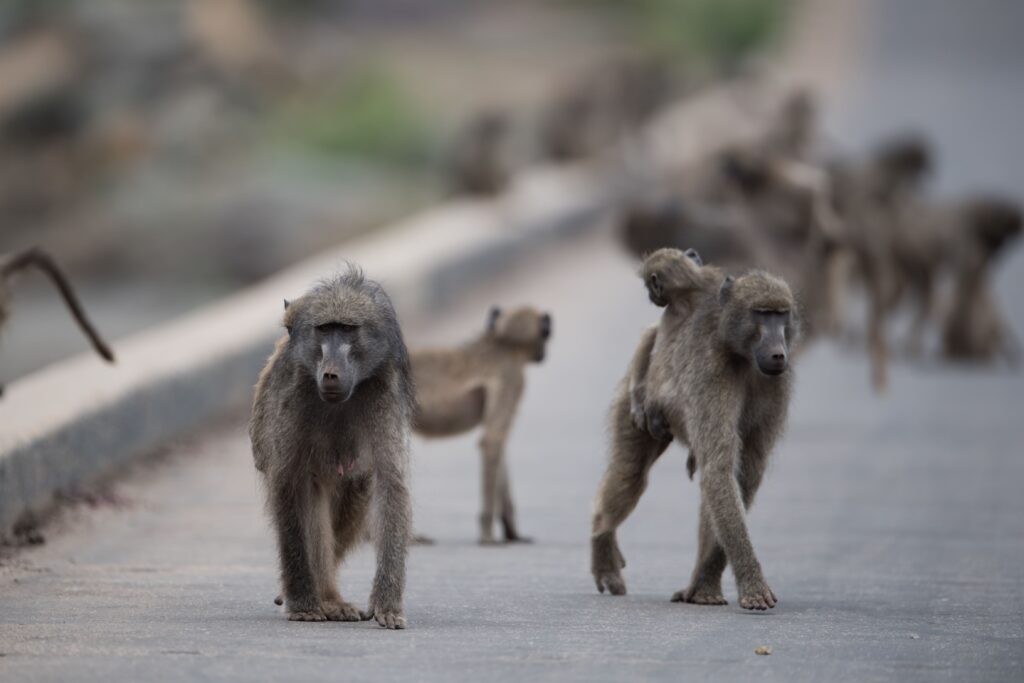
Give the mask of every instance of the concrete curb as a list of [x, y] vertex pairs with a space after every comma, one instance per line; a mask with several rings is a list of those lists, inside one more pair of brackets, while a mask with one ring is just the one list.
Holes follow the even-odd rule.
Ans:
[[[251, 288], [178, 319], [120, 341], [116, 346], [118, 364], [112, 369], [87, 352], [51, 366], [9, 385], [0, 404], [0, 542], [18, 532], [18, 526], [49, 506], [58, 492], [73, 491], [116, 470], [117, 466], [247, 400], [258, 373], [280, 332], [282, 299], [298, 296], [318, 278], [338, 270], [345, 261], [356, 263], [388, 290], [402, 319], [432, 312], [452, 301], [457, 292], [480, 283], [546, 245], [578, 236], [599, 225], [599, 219], [644, 184], [644, 174], [629, 173], [629, 160], [615, 159], [605, 165], [537, 168], [519, 177], [506, 194], [493, 201], [459, 201], [445, 204], [295, 266]], [[669, 173], [722, 144], [735, 141], [754, 128], [765, 109], [765, 93], [743, 86], [715, 88], [668, 111], [634, 142], [645, 149], [645, 163], [657, 174]]]

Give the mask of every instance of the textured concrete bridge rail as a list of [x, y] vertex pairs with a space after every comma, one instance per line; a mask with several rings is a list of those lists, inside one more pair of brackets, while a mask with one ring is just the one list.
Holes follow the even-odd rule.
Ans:
[[609, 157], [590, 166], [535, 169], [518, 177], [510, 191], [494, 201], [463, 201], [448, 203], [298, 265], [254, 287], [163, 326], [140, 333], [117, 344], [118, 364], [111, 369], [87, 353], [54, 365], [8, 386], [0, 407], [0, 541], [9, 534], [25, 513], [45, 509], [58, 491], [70, 491], [115, 469], [120, 464], [244, 401], [277, 335], [282, 299], [299, 295], [316, 279], [337, 270], [346, 261], [361, 265], [372, 278], [383, 281], [403, 318], [435, 311], [462, 289], [481, 282], [555, 240], [568, 239], [595, 226], [626, 195], [643, 187], [644, 175], [628, 162], [639, 157], [647, 167], [664, 171], [753, 131], [772, 98], [769, 88], [741, 84], [714, 88], [670, 108], [626, 149], [610, 150]]

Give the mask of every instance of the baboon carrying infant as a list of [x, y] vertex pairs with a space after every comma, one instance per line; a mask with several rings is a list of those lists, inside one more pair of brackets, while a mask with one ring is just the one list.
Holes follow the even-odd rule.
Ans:
[[410, 355], [416, 393], [416, 404], [413, 427], [417, 433], [429, 437], [441, 437], [462, 434], [480, 425], [484, 428], [480, 444], [482, 460], [482, 509], [479, 519], [481, 544], [494, 544], [493, 523], [496, 514], [502, 525], [506, 542], [530, 542], [518, 532], [505, 455], [505, 445], [525, 384], [525, 365], [542, 362], [552, 329], [551, 315], [526, 307], [507, 312], [493, 307], [489, 314], [486, 330], [480, 337], [458, 348], [415, 351]]
[[[365, 278], [359, 270], [351, 267], [344, 275], [321, 282], [299, 299], [285, 305], [284, 325], [287, 331], [259, 376], [249, 428], [255, 465], [266, 483], [267, 505], [276, 530], [284, 601], [290, 620], [307, 621], [375, 619], [383, 628], [404, 629], [403, 600], [406, 552], [411, 526], [410, 498], [406, 482], [409, 436], [414, 400], [407, 352], [392, 304], [380, 285]], [[377, 568], [367, 609], [364, 613], [343, 599], [337, 589], [336, 572], [347, 551], [363, 539], [370, 504], [375, 508], [373, 535], [377, 545]]]
[[701, 263], [698, 256], [667, 248], [648, 257], [643, 270], [651, 301], [667, 308], [658, 326], [645, 332], [631, 366], [631, 375], [621, 383], [610, 413], [611, 458], [597, 494], [592, 531], [592, 571], [598, 591], [621, 595], [627, 591], [620, 571], [626, 565], [615, 532], [637, 504], [646, 486], [649, 470], [674, 437], [688, 447], [700, 476], [701, 500], [697, 561], [689, 586], [673, 594], [672, 601], [725, 605], [720, 581], [727, 563], [733, 566], [742, 608], [764, 610], [775, 606], [777, 598], [765, 580], [748, 534], [744, 517], [761, 482], [769, 454], [784, 425], [788, 409], [790, 391], [789, 354], [799, 328], [793, 295], [785, 282], [759, 270], [734, 278]]

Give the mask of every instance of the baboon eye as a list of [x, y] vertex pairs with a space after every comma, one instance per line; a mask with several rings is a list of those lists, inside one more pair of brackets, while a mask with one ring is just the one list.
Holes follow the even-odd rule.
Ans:
[[351, 323], [335, 322], [321, 324], [316, 326], [316, 330], [321, 333], [339, 332], [348, 333], [356, 331], [359, 327], [359, 325]]

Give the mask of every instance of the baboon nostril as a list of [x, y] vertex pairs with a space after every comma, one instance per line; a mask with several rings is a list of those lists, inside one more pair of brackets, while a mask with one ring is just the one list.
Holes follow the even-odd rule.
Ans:
[[778, 361], [783, 361], [787, 358], [786, 357], [784, 353], [776, 353], [772, 355], [772, 359]]
[[329, 373], [325, 373], [323, 376], [323, 379], [329, 381], [336, 381], [339, 379], [337, 375]]

